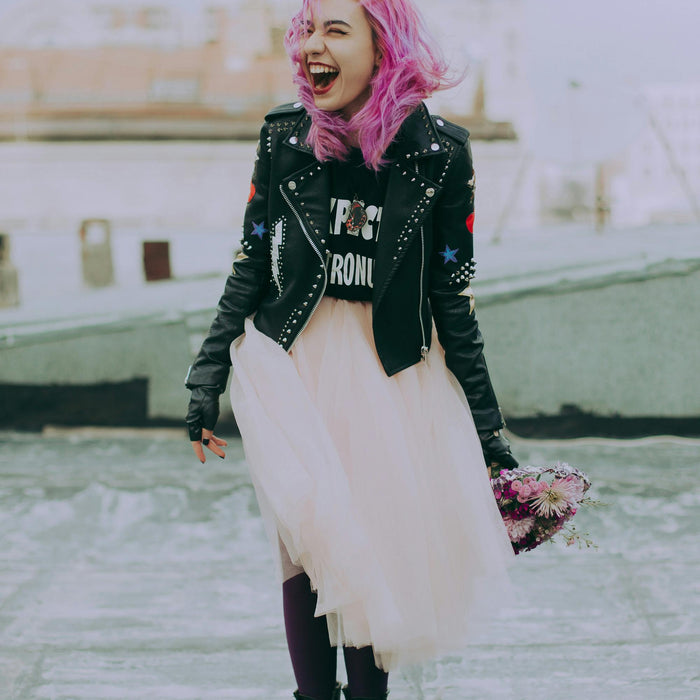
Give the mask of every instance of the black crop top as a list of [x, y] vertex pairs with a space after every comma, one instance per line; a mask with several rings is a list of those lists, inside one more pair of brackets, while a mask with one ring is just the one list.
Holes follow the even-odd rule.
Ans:
[[352, 149], [348, 161], [333, 161], [331, 168], [331, 210], [329, 239], [328, 280], [325, 294], [337, 298], [362, 301], [371, 301], [372, 296], [374, 260], [386, 190], [388, 172], [386, 168], [376, 172], [366, 166], [360, 149]]

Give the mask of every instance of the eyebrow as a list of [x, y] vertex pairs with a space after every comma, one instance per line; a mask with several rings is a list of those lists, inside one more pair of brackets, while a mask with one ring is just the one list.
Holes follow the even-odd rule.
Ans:
[[350, 24], [343, 20], [337, 19], [333, 19], [335, 20], [329, 20], [324, 22], [324, 28], [328, 28], [327, 27], [334, 24], [338, 24], [346, 26], [349, 28], [351, 28]]

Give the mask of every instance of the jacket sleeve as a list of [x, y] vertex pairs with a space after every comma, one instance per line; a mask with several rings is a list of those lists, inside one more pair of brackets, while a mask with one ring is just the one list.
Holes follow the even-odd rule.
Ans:
[[498, 430], [505, 424], [492, 386], [483, 352], [483, 341], [474, 310], [474, 299], [470, 284], [474, 271], [473, 246], [474, 194], [474, 176], [469, 139], [454, 150], [441, 197], [434, 212], [434, 247], [431, 253], [430, 272], [430, 302], [439, 340], [445, 351], [446, 364], [460, 383], [467, 397], [477, 430]]
[[231, 364], [230, 355], [230, 346], [233, 340], [243, 334], [245, 318], [255, 311], [267, 291], [270, 281], [270, 246], [268, 224], [268, 200], [270, 173], [270, 156], [268, 144], [268, 127], [265, 123], [261, 130], [256, 159], [244, 220], [241, 246], [236, 255], [222, 295], [218, 303], [216, 316], [194, 362], [189, 369], [185, 382], [188, 389], [200, 386], [216, 388], [221, 394], [225, 389]]

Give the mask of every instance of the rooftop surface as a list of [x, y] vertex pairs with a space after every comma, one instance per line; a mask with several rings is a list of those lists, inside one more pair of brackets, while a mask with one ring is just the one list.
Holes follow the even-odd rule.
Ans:
[[[231, 440], [226, 461], [196, 462], [182, 431], [126, 431], [93, 429], [81, 431], [46, 430], [44, 435], [0, 433], [0, 697], [10, 700], [185, 700], [290, 700], [295, 686], [284, 637], [280, 591], [239, 441]], [[455, 655], [390, 675], [391, 700], [537, 700], [554, 696], [575, 700], [692, 700], [700, 696], [700, 556], [698, 549], [700, 441], [656, 437], [637, 441], [578, 440], [555, 442], [513, 440], [515, 454], [523, 464], [545, 464], [562, 459], [585, 470], [594, 481], [590, 494], [606, 505], [579, 510], [574, 523], [596, 541], [597, 550], [550, 544], [517, 557], [511, 572], [517, 596], [506, 601], [484, 639]]]

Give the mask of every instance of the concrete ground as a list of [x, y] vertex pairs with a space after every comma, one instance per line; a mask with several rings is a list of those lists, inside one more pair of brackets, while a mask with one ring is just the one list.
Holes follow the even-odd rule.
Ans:
[[[232, 441], [227, 460], [198, 465], [180, 431], [126, 432], [93, 430], [0, 435], [0, 698], [10, 700], [255, 700], [290, 699], [295, 685], [285, 645], [280, 593], [239, 441]], [[523, 463], [571, 462], [587, 471], [594, 481], [591, 494], [607, 505], [577, 513], [577, 528], [589, 532], [599, 548], [582, 550], [552, 544], [518, 557], [512, 570], [517, 597], [507, 600], [484, 639], [459, 653], [390, 676], [390, 700], [532, 700], [555, 697], [580, 700], [690, 700], [700, 697], [700, 553], [697, 540], [700, 518], [700, 441], [657, 438], [629, 442], [593, 440], [546, 442], [514, 440], [514, 451]]]

